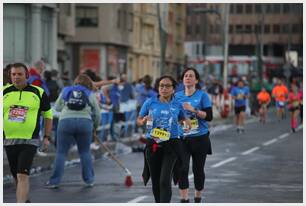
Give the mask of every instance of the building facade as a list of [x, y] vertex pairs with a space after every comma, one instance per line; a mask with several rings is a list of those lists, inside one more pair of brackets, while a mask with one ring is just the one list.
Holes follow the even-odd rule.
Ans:
[[132, 23], [132, 8], [130, 4], [81, 4], [75, 4], [75, 35], [67, 40], [68, 44], [68, 54], [72, 59], [70, 67], [72, 68], [73, 76], [75, 76], [79, 73], [89, 69], [93, 71], [104, 79], [111, 76], [115, 77], [122, 73], [127, 73], [127, 50], [131, 45]]
[[[132, 45], [129, 51], [128, 66], [131, 72], [133, 80], [137, 80], [147, 74], [151, 75], [155, 79], [161, 75], [161, 62], [160, 58], [161, 54], [160, 37], [159, 18], [158, 9], [159, 4], [133, 4], [133, 30]], [[165, 12], [162, 20], [167, 30], [167, 40], [165, 64], [165, 73], [177, 76], [184, 62], [184, 53], [185, 17], [185, 4], [163, 4], [163, 12]]]
[[58, 12], [56, 4], [21, 4], [5, 3], [3, 6], [3, 60], [4, 65], [14, 62], [23, 62], [30, 66], [36, 61], [42, 59], [47, 63], [47, 67], [56, 69], [58, 68], [57, 61], [57, 14]]
[[[256, 69], [256, 65], [258, 58], [258, 51], [261, 50], [262, 56], [264, 63], [264, 76], [272, 69], [280, 69], [285, 62], [285, 57], [286, 51], [297, 51], [299, 58], [299, 66], [302, 62], [302, 48], [303, 8], [302, 4], [277, 3], [271, 4], [266, 4], [240, 3], [238, 4], [230, 4], [228, 31], [229, 31], [229, 58], [228, 71], [229, 75], [246, 75], [251, 71]], [[187, 4], [187, 15], [186, 42], [185, 46], [189, 63], [196, 65], [198, 69], [216, 76], [220, 78], [222, 71], [223, 57], [224, 11], [224, 4]], [[197, 7], [203, 8], [203, 13], [191, 12]]]

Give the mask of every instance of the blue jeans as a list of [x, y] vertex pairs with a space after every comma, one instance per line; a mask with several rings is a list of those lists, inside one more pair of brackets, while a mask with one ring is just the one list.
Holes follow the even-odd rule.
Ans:
[[59, 184], [64, 173], [64, 169], [65, 161], [67, 154], [73, 142], [76, 142], [78, 148], [78, 152], [80, 157], [82, 169], [82, 177], [85, 183], [89, 184], [94, 182], [94, 173], [91, 155], [90, 150], [90, 145], [92, 140], [93, 124], [92, 120], [84, 118], [66, 118], [68, 119], [63, 119], [59, 121], [57, 133], [57, 140], [56, 157], [54, 163], [54, 168], [53, 173], [49, 181], [50, 184]]

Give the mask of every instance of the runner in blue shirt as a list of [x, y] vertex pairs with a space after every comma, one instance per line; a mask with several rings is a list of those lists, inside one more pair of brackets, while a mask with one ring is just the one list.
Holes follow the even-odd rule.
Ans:
[[183, 71], [181, 79], [183, 80], [184, 86], [184, 90], [176, 93], [175, 97], [183, 106], [186, 112], [187, 117], [191, 120], [192, 127], [190, 131], [184, 132], [183, 147], [183, 161], [184, 165], [179, 183], [180, 194], [182, 203], [186, 203], [189, 202], [188, 192], [189, 184], [189, 179], [188, 181], [190, 157], [192, 156], [195, 192], [194, 201], [198, 203], [201, 202], [201, 193], [204, 188], [205, 177], [204, 168], [207, 154], [212, 154], [211, 144], [209, 136], [208, 121], [212, 121], [212, 105], [207, 93], [201, 90], [199, 73], [193, 68], [188, 68]]
[[232, 89], [231, 91], [231, 95], [234, 100], [235, 121], [235, 123], [237, 126], [237, 132], [240, 133], [244, 132], [245, 113], [247, 104], [247, 100], [249, 96], [250, 92], [248, 87], [244, 86], [244, 83], [242, 79], [239, 79], [237, 83], [237, 86]]
[[[145, 167], [148, 166], [152, 182], [152, 188], [155, 200], [158, 203], [163, 203], [170, 202], [172, 194], [171, 183], [171, 178], [173, 174], [174, 165], [178, 159], [178, 154], [181, 148], [181, 141], [179, 138], [179, 121], [185, 120], [185, 115], [181, 105], [173, 96], [176, 84], [175, 80], [170, 76], [163, 76], [158, 79], [156, 84], [158, 88], [159, 93], [157, 97], [153, 97], [145, 101], [145, 102], [141, 108], [137, 122], [139, 126], [146, 124], [147, 128], [146, 139], [147, 137], [148, 143], [145, 152]], [[191, 126], [190, 121], [186, 120], [189, 122], [189, 129]], [[144, 176], [145, 183], [146, 185], [146, 179]]]

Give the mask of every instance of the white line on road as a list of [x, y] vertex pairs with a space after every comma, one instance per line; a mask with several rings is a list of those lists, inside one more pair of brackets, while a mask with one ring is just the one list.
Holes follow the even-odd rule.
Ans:
[[135, 203], [139, 202], [148, 197], [149, 196], [140, 196], [136, 198], [129, 201], [127, 202], [130, 203]]
[[241, 153], [242, 155], [246, 155], [251, 153], [261, 148], [259, 147], [254, 147], [250, 149]]
[[222, 161], [211, 166], [212, 168], [216, 168], [221, 166], [232, 161], [236, 160], [238, 158], [236, 157], [232, 157], [227, 159], [226, 159]]
[[281, 135], [277, 138], [281, 139], [285, 138], [290, 135], [289, 133], [285, 133]]
[[301, 130], [303, 127], [302, 123], [301, 125], [298, 126], [297, 131]]
[[275, 138], [272, 139], [264, 143], [263, 142], [263, 146], [267, 146], [276, 142], [277, 141], [279, 141]]

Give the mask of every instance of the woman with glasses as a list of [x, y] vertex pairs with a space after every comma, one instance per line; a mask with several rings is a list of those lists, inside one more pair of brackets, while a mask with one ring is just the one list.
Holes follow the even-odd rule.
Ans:
[[[185, 116], [183, 112], [183, 109], [180, 103], [174, 99], [173, 95], [175, 90], [176, 82], [171, 76], [162, 76], [157, 80], [156, 85], [158, 92], [158, 96], [147, 99], [141, 108], [137, 122], [139, 126], [146, 124], [147, 130], [146, 134], [147, 144], [146, 148], [144, 152], [145, 158], [145, 166], [144, 171], [147, 171], [151, 177], [153, 194], [156, 203], [167, 203], [171, 201], [172, 192], [171, 185], [171, 181], [175, 164], [178, 160], [179, 151], [181, 142], [179, 138], [179, 127], [178, 122], [185, 120]], [[143, 175], [145, 184], [147, 183], [149, 175]], [[189, 126], [191, 126], [189, 122]]]
[[188, 68], [183, 71], [181, 78], [184, 85], [184, 90], [176, 93], [175, 98], [180, 102], [184, 109], [187, 117], [191, 122], [192, 127], [190, 131], [184, 132], [182, 141], [183, 151], [182, 155], [183, 157], [183, 166], [182, 173], [180, 177], [179, 185], [181, 201], [183, 203], [188, 203], [189, 201], [188, 193], [189, 183], [188, 178], [190, 158], [192, 156], [192, 167], [194, 178], [195, 193], [194, 196], [194, 202], [198, 203], [201, 202], [201, 193], [204, 188], [205, 177], [204, 168], [207, 154], [212, 154], [211, 144], [209, 136], [209, 130], [207, 121], [211, 121], [213, 117], [212, 112], [212, 105], [207, 93], [201, 90], [199, 73], [193, 68]]

